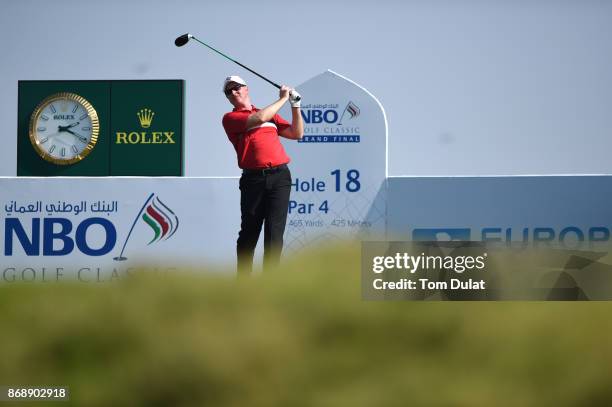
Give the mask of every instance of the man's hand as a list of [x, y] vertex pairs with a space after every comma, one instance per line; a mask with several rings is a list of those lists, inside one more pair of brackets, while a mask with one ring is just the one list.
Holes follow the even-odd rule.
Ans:
[[290, 92], [289, 100], [292, 108], [294, 107], [298, 107], [298, 109], [301, 105], [301, 96], [296, 90], [292, 89]]
[[291, 90], [291, 88], [285, 85], [282, 85], [279, 92], [279, 98], [285, 100], [285, 101], [289, 98], [289, 94]]
[[246, 123], [246, 130], [254, 127], [266, 122], [271, 121], [289, 98], [289, 95], [292, 90], [293, 89], [285, 85], [282, 85], [280, 89], [279, 95], [279, 99], [270, 105], [250, 115], [249, 116]]

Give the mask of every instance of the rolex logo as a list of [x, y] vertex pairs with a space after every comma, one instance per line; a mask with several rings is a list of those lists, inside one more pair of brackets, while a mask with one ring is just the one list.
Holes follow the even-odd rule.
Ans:
[[149, 128], [151, 125], [155, 113], [150, 109], [144, 108], [146, 109], [141, 109], [137, 114], [140, 124], [142, 128]]
[[[116, 132], [116, 139], [115, 144], [175, 144], [174, 135], [174, 131], [155, 131], [151, 132], [143, 131], [138, 132], [134, 131], [129, 132]], [[141, 127], [145, 129], [150, 127], [155, 114], [151, 109], [143, 108], [137, 114]]]

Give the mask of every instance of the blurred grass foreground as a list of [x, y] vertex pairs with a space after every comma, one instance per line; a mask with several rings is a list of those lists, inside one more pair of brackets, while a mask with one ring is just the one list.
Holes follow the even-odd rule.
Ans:
[[370, 302], [361, 300], [359, 246], [351, 244], [320, 249], [289, 259], [279, 271], [240, 281], [215, 273], [202, 272], [197, 275], [141, 276], [117, 282], [94, 285], [74, 283], [37, 284], [17, 283], [0, 285], [0, 385], [62, 385], [70, 387], [71, 401], [55, 405], [102, 406], [569, 406], [612, 406], [612, 336], [610, 303], [510, 302]]

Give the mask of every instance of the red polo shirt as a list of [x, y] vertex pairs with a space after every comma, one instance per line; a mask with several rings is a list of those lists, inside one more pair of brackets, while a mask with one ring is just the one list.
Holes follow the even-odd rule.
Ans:
[[226, 113], [223, 118], [222, 123], [229, 139], [236, 150], [238, 162], [238, 166], [243, 169], [256, 169], [269, 167], [289, 163], [290, 159], [286, 153], [279, 139], [279, 133], [291, 125], [277, 113], [272, 120], [255, 127], [247, 129], [246, 124], [248, 116], [260, 110], [253, 106], [251, 110], [234, 108], [232, 112]]

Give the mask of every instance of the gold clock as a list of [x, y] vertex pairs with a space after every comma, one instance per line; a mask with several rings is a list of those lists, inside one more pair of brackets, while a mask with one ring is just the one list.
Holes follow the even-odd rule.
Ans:
[[67, 165], [77, 163], [89, 155], [97, 143], [99, 132], [99, 122], [97, 113], [91, 103], [81, 96], [74, 93], [64, 92], [51, 95], [41, 101], [34, 111], [30, 119], [29, 130], [29, 138], [36, 153], [43, 159], [49, 162], [60, 165]]

